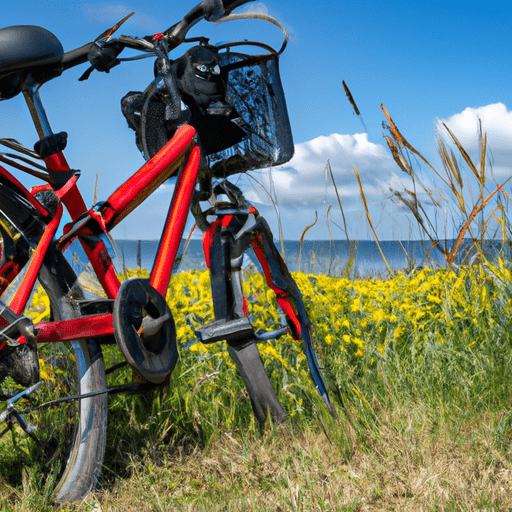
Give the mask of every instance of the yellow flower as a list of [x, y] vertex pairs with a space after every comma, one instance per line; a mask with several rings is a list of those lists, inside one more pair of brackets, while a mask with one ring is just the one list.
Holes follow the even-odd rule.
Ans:
[[208, 352], [207, 348], [200, 342], [196, 342], [189, 347], [189, 350], [192, 352], [204, 353]]
[[351, 310], [352, 312], [356, 312], [360, 310], [361, 308], [361, 295], [360, 295], [354, 299], [351, 306]]
[[405, 331], [405, 324], [401, 323], [394, 329], [393, 335], [394, 339], [397, 339], [401, 337]]
[[332, 345], [335, 340], [336, 342], [336, 339], [334, 335], [328, 334], [325, 338], [325, 343], [328, 345]]
[[55, 382], [55, 374], [53, 366], [49, 364], [46, 364], [46, 362], [43, 358], [39, 358], [39, 369], [41, 380]]
[[427, 294], [427, 300], [434, 303], [439, 304], [442, 302], [441, 298], [431, 293], [432, 294]]
[[352, 340], [352, 341], [359, 349], [363, 349], [364, 347], [364, 342], [362, 339], [355, 337]]

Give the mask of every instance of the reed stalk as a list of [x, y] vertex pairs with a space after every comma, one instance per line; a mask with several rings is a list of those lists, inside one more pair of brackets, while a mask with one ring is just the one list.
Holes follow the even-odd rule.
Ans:
[[394, 273], [389, 264], [386, 258], [382, 249], [376, 232], [374, 228], [370, 212], [368, 206], [365, 194], [363, 189], [362, 184], [359, 173], [354, 166], [353, 171], [357, 180], [361, 197], [364, 205], [366, 216], [368, 222], [371, 230], [384, 263], [390, 275], [393, 277]]
[[[455, 135], [444, 122], [442, 126], [448, 135], [448, 140], [456, 148], [457, 153], [449, 147], [442, 135], [438, 132], [438, 153], [442, 166], [441, 170], [436, 169], [415, 147], [407, 141], [395, 124], [385, 107], [381, 105], [388, 124], [383, 124], [387, 132], [384, 137], [393, 158], [402, 172], [406, 174], [412, 184], [412, 189], [392, 190], [393, 198], [410, 211], [422, 232], [426, 235], [435, 248], [443, 254], [448, 268], [453, 267], [461, 249], [464, 239], [470, 233], [474, 249], [480, 252], [484, 243], [489, 225], [492, 221], [497, 219], [497, 212], [504, 212], [499, 199], [488, 215], [484, 216], [484, 209], [498, 193], [509, 199], [502, 188], [510, 181], [511, 177], [499, 184], [492, 184], [492, 191], [488, 193], [489, 184], [487, 164], [487, 136], [483, 131], [479, 121], [479, 164], [475, 163]], [[447, 200], [442, 192], [432, 190], [421, 181], [418, 171], [412, 165], [412, 156], [418, 158], [446, 188], [451, 201], [453, 216], [452, 221], [456, 231], [453, 247], [441, 243], [441, 238], [419, 195], [424, 193], [435, 208], [441, 208]], [[475, 220], [480, 213], [483, 217], [476, 236], [473, 232]], [[459, 162], [460, 158], [469, 171], [469, 178], [464, 179], [464, 172]], [[476, 183], [476, 193], [472, 194], [471, 180]]]
[[299, 250], [297, 264], [297, 270], [300, 271], [301, 269], [301, 261], [302, 249], [306, 232], [312, 228], [314, 226], [315, 226], [318, 220], [318, 214], [316, 210], [315, 213], [315, 221], [304, 229], [301, 235], [299, 242]]

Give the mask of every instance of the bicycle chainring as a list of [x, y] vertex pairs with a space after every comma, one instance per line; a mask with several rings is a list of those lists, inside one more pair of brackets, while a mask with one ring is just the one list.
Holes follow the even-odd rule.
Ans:
[[151, 286], [148, 279], [132, 278], [123, 282], [114, 303], [113, 320], [115, 339], [127, 362], [138, 374], [149, 382], [156, 384], [164, 382], [173, 370], [177, 360], [176, 332], [174, 320], [170, 310], [163, 296]]

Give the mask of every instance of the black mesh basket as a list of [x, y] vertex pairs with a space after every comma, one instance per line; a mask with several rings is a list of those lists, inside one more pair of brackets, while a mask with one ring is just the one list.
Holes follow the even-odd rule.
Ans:
[[[264, 43], [246, 41], [229, 43], [215, 48], [226, 87], [225, 101], [214, 100], [213, 107], [221, 103], [221, 110], [199, 108], [194, 97], [185, 98], [184, 91], [180, 90], [183, 101], [191, 108], [182, 112], [183, 119], [179, 121], [168, 119], [166, 106], [159, 97], [155, 82], [143, 92], [130, 92], [121, 100], [122, 110], [130, 127], [136, 131], [136, 143], [146, 159], [153, 157], [173, 135], [181, 122], [188, 122], [195, 127], [212, 176], [221, 178], [255, 169], [261, 169], [282, 164], [293, 157], [294, 147], [284, 94], [279, 73], [279, 55], [284, 51], [288, 38], [286, 31], [277, 21], [264, 15], [232, 15], [221, 20], [255, 18], [272, 22], [284, 32], [285, 39], [279, 52]], [[265, 54], [252, 54], [233, 51], [233, 47], [264, 48]]]
[[277, 53], [263, 56], [255, 56], [229, 51], [219, 53], [220, 66], [227, 71], [227, 90], [226, 101], [234, 107], [239, 115], [234, 121], [245, 133], [243, 140], [221, 151], [206, 156], [213, 176], [222, 177], [255, 169], [260, 169], [285, 163], [292, 158], [294, 150], [293, 139], [282, 84], [280, 79]]

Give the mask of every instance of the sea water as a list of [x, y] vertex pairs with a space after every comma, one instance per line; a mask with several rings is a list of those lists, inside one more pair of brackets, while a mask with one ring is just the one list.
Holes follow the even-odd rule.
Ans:
[[[378, 244], [374, 241], [363, 240], [350, 242], [346, 240], [331, 241], [327, 240], [309, 241], [293, 241], [275, 242], [291, 271], [299, 270], [306, 273], [353, 277], [387, 277], [390, 271], [409, 271], [425, 267], [436, 268], [445, 266], [445, 259], [441, 251], [428, 241], [417, 240], [411, 241], [382, 241]], [[160, 241], [117, 240], [115, 244], [119, 258], [118, 267], [135, 268], [139, 265], [150, 272]], [[175, 271], [200, 270], [206, 269], [201, 240], [190, 240], [188, 244], [182, 239], [180, 246]], [[81, 273], [87, 262], [85, 254], [79, 244], [74, 243], [67, 253], [77, 273]], [[471, 240], [464, 240], [455, 263], [472, 263], [479, 254], [472, 249]], [[497, 242], [486, 242], [485, 247], [486, 254], [494, 257], [502, 248]], [[446, 240], [439, 245], [449, 250], [454, 246], [455, 240]], [[249, 252], [246, 264], [258, 264], [253, 252]]]

